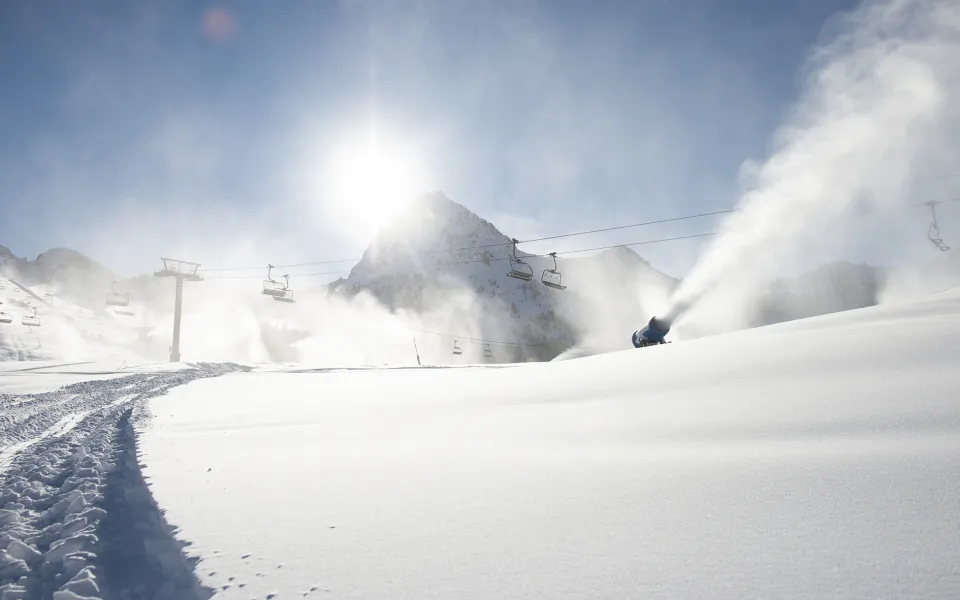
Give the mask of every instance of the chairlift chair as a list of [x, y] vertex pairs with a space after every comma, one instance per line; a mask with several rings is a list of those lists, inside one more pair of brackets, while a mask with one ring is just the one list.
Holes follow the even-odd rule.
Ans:
[[22, 325], [29, 327], [37, 327], [41, 326], [40, 319], [36, 312], [36, 308], [33, 309], [33, 314], [22, 317], [21, 321]]
[[13, 319], [12, 315], [10, 313], [4, 312], [0, 312], [0, 323], [6, 324], [11, 323], [12, 323]]
[[127, 306], [130, 301], [130, 293], [123, 294], [116, 292], [116, 283], [115, 280], [112, 284], [111, 291], [106, 296], [106, 305], [111, 306]]
[[493, 358], [493, 355], [492, 350], [489, 343], [488, 343], [484, 345], [484, 357], [487, 358]]
[[134, 309], [129, 307], [114, 307], [114, 313], [118, 315], [125, 316], [133, 316], [136, 314]]
[[510, 270], [507, 274], [507, 276], [524, 281], [530, 281], [533, 275], [533, 271], [531, 266], [520, 259], [517, 255], [517, 248], [518, 240], [514, 238], [512, 241], [513, 245], [512, 256], [510, 259]]
[[566, 289], [566, 286], [562, 285], [562, 277], [557, 267], [556, 256], [556, 252], [552, 252], [548, 254], [553, 260], [554, 265], [553, 269], [544, 269], [542, 274], [541, 281], [545, 286], [555, 289], [560, 290]]
[[292, 292], [289, 288], [289, 275], [284, 275], [284, 282], [278, 281], [272, 278], [272, 270], [274, 266], [268, 264], [268, 275], [267, 279], [263, 281], [263, 288], [261, 293], [271, 297], [276, 301], [288, 303], [293, 303]]
[[453, 345], [452, 354], [457, 355], [462, 355], [463, 351], [461, 347], [459, 347], [457, 342], [458, 341], [454, 340]]
[[929, 227], [928, 232], [928, 238], [932, 244], [942, 251], [949, 251], [950, 247], [946, 245], [943, 241], [940, 233], [935, 210], [935, 202], [927, 202], [926, 204], [930, 207], [932, 218], [932, 222]]

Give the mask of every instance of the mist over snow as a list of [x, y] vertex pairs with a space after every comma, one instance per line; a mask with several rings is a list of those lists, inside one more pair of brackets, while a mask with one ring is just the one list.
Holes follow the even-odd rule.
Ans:
[[[375, 238], [348, 275], [326, 285], [294, 274], [290, 282], [295, 303], [279, 303], [260, 293], [263, 274], [206, 271], [204, 282], [185, 282], [180, 348], [186, 361], [305, 362], [335, 366], [497, 363], [549, 360], [571, 347], [590, 348], [590, 353], [629, 348], [629, 333], [650, 307], [666, 301], [678, 281], [658, 271], [629, 248], [616, 248], [579, 258], [536, 256], [518, 249], [517, 256], [532, 274], [529, 282], [507, 277], [514, 251], [512, 241], [492, 224], [438, 192], [412, 200]], [[128, 331], [117, 344], [149, 360], [163, 360], [168, 353], [173, 319], [173, 282], [146, 274], [132, 279], [119, 277], [73, 251], [60, 251], [52, 261], [46, 253], [34, 261], [12, 257], [6, 266], [11, 290], [28, 285], [53, 291], [58, 299], [51, 307], [40, 301], [38, 308], [51, 323], [53, 316], [69, 311], [77, 335], [99, 340], [103, 319]], [[103, 302], [115, 283], [118, 292], [130, 295], [133, 315], [119, 316]], [[51, 327], [33, 332], [53, 348]], [[547, 288], [540, 279], [562, 282], [563, 290]]]
[[810, 253], [836, 252], [851, 242], [851, 213], [867, 210], [892, 223], [907, 223], [903, 206], [918, 201], [915, 180], [933, 174], [950, 173], [960, 161], [960, 80], [956, 66], [960, 60], [960, 4], [947, 0], [865, 1], [857, 10], [834, 18], [810, 56], [802, 95], [774, 139], [774, 151], [762, 164], [750, 164], [738, 211], [723, 222], [720, 235], [709, 244], [674, 296], [668, 316], [680, 316], [678, 334], [688, 323], [697, 328], [737, 328], [749, 322], [749, 300], [781, 271], [791, 272]]

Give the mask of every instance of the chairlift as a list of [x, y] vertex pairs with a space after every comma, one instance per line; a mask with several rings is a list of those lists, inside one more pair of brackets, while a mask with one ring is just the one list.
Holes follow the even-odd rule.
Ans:
[[493, 355], [492, 350], [489, 343], [484, 344], [484, 357], [487, 358], [493, 358]]
[[37, 327], [41, 326], [40, 317], [37, 315], [36, 308], [33, 309], [33, 314], [22, 317], [21, 321], [22, 325], [29, 327]]
[[556, 251], [548, 254], [553, 259], [554, 269], [544, 269], [542, 274], [541, 281], [545, 286], [555, 289], [560, 290], [566, 289], [566, 286], [562, 285], [562, 277], [557, 267]]
[[452, 354], [457, 355], [462, 355], [463, 351], [461, 347], [458, 346], [457, 340], [454, 340]]
[[136, 313], [134, 309], [130, 307], [116, 307], [113, 309], [115, 314], [123, 316], [134, 316]]
[[127, 306], [130, 301], [130, 293], [122, 294], [116, 291], [116, 280], [112, 284], [111, 291], [106, 296], [106, 305], [111, 306]]
[[942, 251], [949, 251], [950, 247], [945, 244], [942, 239], [940, 233], [935, 210], [935, 206], [936, 202], [930, 202], [925, 203], [930, 207], [932, 217], [932, 222], [928, 230], [928, 238], [932, 244]]
[[530, 281], [533, 275], [533, 271], [531, 266], [520, 259], [517, 255], [517, 247], [518, 241], [515, 237], [512, 241], [513, 247], [512, 254], [512, 258], [510, 258], [510, 270], [507, 274], [507, 276], [524, 281]]
[[292, 296], [292, 290], [289, 289], [289, 275], [283, 275], [284, 281], [283, 283], [272, 278], [272, 270], [274, 266], [268, 264], [268, 275], [267, 279], [263, 281], [263, 288], [261, 293], [270, 297], [279, 302], [291, 303], [295, 302]]
[[13, 319], [12, 315], [10, 313], [4, 312], [0, 312], [0, 323], [6, 324], [11, 323], [12, 323]]

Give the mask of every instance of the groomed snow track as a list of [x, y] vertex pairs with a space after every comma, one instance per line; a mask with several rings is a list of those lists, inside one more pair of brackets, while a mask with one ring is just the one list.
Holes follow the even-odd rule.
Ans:
[[0, 566], [0, 600], [155, 599], [207, 599], [212, 592], [200, 587], [194, 575], [194, 564], [186, 558], [169, 525], [164, 520], [144, 480], [138, 463], [134, 420], [145, 417], [145, 400], [191, 381], [243, 369], [233, 364], [200, 364], [182, 371], [134, 375], [103, 381], [82, 382], [47, 393], [14, 396], [0, 395]]

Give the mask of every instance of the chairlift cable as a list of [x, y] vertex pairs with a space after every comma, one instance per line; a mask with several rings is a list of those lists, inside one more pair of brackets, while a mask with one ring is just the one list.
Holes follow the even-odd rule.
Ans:
[[[649, 225], [738, 212], [740, 208], [724, 210], [620, 226], [534, 238], [525, 240], [517, 240], [517, 244], [528, 243], [606, 232]], [[716, 235], [717, 232], [706, 233], [599, 247], [556, 252], [561, 255], [623, 247], [637, 246], [676, 240], [691, 239]], [[433, 254], [513, 245], [513, 239], [509, 242], [412, 253], [406, 256], [420, 256]], [[286, 268], [356, 262], [363, 259], [355, 258], [281, 265], [274, 265], [274, 268]], [[504, 258], [489, 258], [421, 265], [423, 268], [447, 265], [509, 260]], [[909, 204], [908, 207], [920, 207], [940, 204], [960, 202], [960, 198], [940, 200]], [[350, 273], [348, 270], [293, 274], [290, 277], [307, 277]], [[262, 266], [240, 267], [203, 269], [207, 272], [217, 271], [222, 272], [230, 271], [261, 270]], [[253, 279], [261, 277], [254, 275], [217, 275], [207, 279]], [[549, 255], [530, 254], [526, 257], [549, 257]]]
[[[550, 236], [490, 244], [477, 245], [446, 249], [426, 251], [410, 254], [410, 256], [417, 256], [441, 253], [509, 246], [516, 244], [530, 243], [555, 239], [579, 236], [664, 223], [680, 221], [735, 212], [741, 209], [730, 209], [643, 222], [584, 231], [572, 232]], [[289, 268], [321, 265], [360, 261], [363, 258], [355, 258], [326, 261], [319, 261], [304, 263], [281, 265], [275, 265], [275, 268]], [[202, 269], [206, 272], [219, 271], [230, 271], [257, 270], [262, 269], [262, 265], [258, 266]]]
[[[556, 252], [556, 255], [576, 253], [642, 245], [679, 240], [717, 235], [717, 231], [687, 236], [683, 236], [640, 241], [636, 242], [589, 248]], [[418, 265], [422, 268], [435, 268], [453, 265], [510, 261], [513, 257], [503, 258], [475, 259]], [[289, 275], [291, 278], [324, 275], [331, 275], [348, 273], [350, 271], [329, 272], [300, 274]], [[206, 279], [255, 279], [261, 276], [213, 276]], [[529, 254], [523, 258], [551, 258], [551, 254]]]

